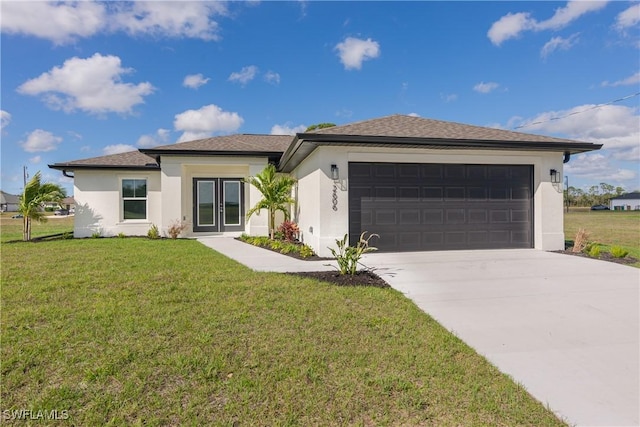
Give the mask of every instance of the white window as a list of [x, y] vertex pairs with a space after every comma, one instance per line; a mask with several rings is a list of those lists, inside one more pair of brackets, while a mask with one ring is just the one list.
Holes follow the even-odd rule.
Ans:
[[147, 179], [123, 179], [122, 182], [123, 220], [134, 220], [147, 219]]

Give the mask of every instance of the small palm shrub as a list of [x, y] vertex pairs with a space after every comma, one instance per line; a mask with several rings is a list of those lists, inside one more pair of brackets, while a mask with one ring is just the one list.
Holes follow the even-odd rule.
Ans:
[[121, 239], [127, 238], [126, 237], [125, 233], [121, 232], [119, 233], [118, 233], [117, 237]]
[[336, 260], [338, 264], [338, 269], [341, 275], [356, 275], [359, 260], [363, 254], [377, 250], [375, 247], [369, 246], [369, 242], [372, 237], [380, 237], [376, 234], [372, 234], [367, 238], [365, 240], [366, 231], [360, 235], [358, 243], [354, 246], [347, 246], [348, 234], [347, 234], [341, 239], [336, 239], [337, 251], [329, 246], [329, 249]]
[[158, 228], [157, 225], [153, 224], [152, 224], [149, 230], [148, 229], [147, 237], [151, 239], [159, 239], [160, 237], [160, 233]]
[[619, 246], [612, 246], [610, 251], [611, 255], [615, 257], [616, 258], [623, 258], [627, 256], [629, 252], [629, 251]]

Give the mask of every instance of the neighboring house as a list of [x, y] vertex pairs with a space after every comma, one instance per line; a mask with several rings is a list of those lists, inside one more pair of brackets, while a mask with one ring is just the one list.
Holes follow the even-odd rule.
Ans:
[[74, 209], [75, 211], [75, 201], [73, 197], [65, 197], [60, 203], [61, 208], [68, 210]]
[[614, 197], [610, 199], [610, 210], [640, 210], [640, 192], [631, 192]]
[[10, 194], [0, 190], [0, 212], [14, 212], [18, 211], [19, 203], [19, 196]]
[[267, 235], [267, 212], [245, 219], [245, 212], [261, 198], [259, 192], [243, 180], [258, 173], [269, 163], [275, 163], [281, 172], [290, 174], [298, 180], [294, 193], [293, 219], [299, 224], [301, 239], [322, 256], [330, 255], [328, 248], [347, 233], [353, 245], [363, 230], [381, 235], [373, 244], [382, 251], [512, 248], [564, 249], [562, 176], [563, 164], [574, 154], [599, 149], [602, 145], [400, 115], [385, 117], [288, 136], [260, 135], [230, 135], [168, 145], [126, 153], [49, 165], [69, 176], [74, 176], [74, 197], [76, 201], [75, 237], [85, 237], [97, 232], [107, 235], [145, 235], [152, 223], [166, 230], [173, 221], [181, 220], [189, 223], [188, 236], [241, 234]]

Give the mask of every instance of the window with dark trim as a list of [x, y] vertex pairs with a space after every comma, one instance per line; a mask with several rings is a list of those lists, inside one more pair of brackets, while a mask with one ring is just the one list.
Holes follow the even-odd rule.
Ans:
[[147, 219], [147, 179], [122, 179], [123, 220]]

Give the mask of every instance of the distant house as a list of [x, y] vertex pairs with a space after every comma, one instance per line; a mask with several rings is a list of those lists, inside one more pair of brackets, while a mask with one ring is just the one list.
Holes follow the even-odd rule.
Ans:
[[640, 192], [630, 192], [610, 199], [610, 210], [640, 210]]
[[60, 203], [61, 207], [64, 209], [69, 210], [74, 209], [75, 211], [75, 201], [73, 197], [65, 197]]
[[0, 190], [0, 212], [15, 212], [18, 210], [19, 200], [19, 196], [10, 194]]

